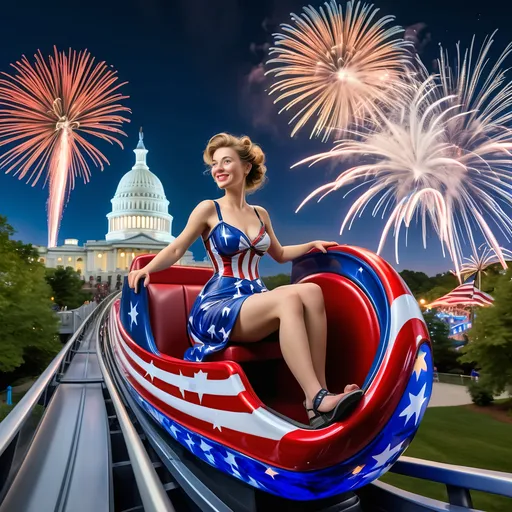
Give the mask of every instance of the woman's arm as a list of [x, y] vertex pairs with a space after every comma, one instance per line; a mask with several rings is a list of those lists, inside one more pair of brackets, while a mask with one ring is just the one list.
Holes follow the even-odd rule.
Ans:
[[205, 200], [198, 204], [195, 209], [191, 213], [186, 226], [179, 236], [174, 240], [164, 249], [157, 254], [143, 269], [149, 273], [157, 272], [165, 269], [171, 266], [181, 258], [192, 244], [208, 226], [207, 221], [212, 212], [213, 205], [212, 201]]
[[326, 252], [325, 247], [337, 245], [337, 242], [314, 241], [297, 245], [282, 246], [276, 236], [273, 229], [269, 214], [264, 208], [257, 206], [258, 211], [262, 219], [265, 224], [266, 230], [270, 237], [271, 243], [268, 253], [273, 259], [279, 263], [285, 263], [293, 260], [305, 254], [314, 248], [319, 248], [322, 252]]

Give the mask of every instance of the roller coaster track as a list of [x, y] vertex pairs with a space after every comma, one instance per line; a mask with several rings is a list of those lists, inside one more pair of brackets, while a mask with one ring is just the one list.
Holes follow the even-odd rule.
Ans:
[[293, 502], [256, 491], [208, 466], [166, 436], [143, 412], [130, 396], [113, 362], [108, 336], [105, 325], [112, 304], [120, 294], [113, 294], [93, 311], [12, 411], [0, 424], [0, 512], [65, 511], [123, 512], [148, 511], [225, 511], [256, 512], [270, 507], [296, 511], [348, 511], [355, 512], [378, 511], [386, 512], [447, 511], [457, 512], [473, 510], [471, 491], [478, 491], [512, 497], [512, 474], [451, 465], [405, 457], [401, 457], [390, 470], [395, 473], [444, 484], [447, 490], [448, 504], [404, 491], [377, 480], [354, 493], [316, 502]]

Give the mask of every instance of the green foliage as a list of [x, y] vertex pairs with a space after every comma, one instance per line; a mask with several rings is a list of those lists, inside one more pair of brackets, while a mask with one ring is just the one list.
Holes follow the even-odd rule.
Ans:
[[[503, 269], [500, 263], [496, 265], [492, 265], [487, 268], [481, 278], [481, 285], [482, 291], [488, 293], [493, 294], [494, 290], [502, 276]], [[477, 282], [478, 285], [478, 279]]]
[[437, 286], [449, 289], [450, 291], [460, 284], [456, 276], [450, 272], [446, 272], [437, 274], [433, 277], [430, 278], [433, 286]]
[[457, 278], [449, 272], [437, 275], [433, 277], [428, 277], [425, 273], [408, 270], [404, 270], [400, 272], [400, 276], [404, 279], [411, 292], [418, 300], [422, 298], [429, 302], [434, 300], [454, 289], [458, 284]]
[[482, 382], [473, 381], [469, 384], [468, 389], [472, 399], [473, 403], [480, 406], [487, 406], [491, 404], [494, 399], [492, 390]]
[[449, 336], [449, 326], [435, 315], [435, 311], [431, 311], [423, 313], [425, 321], [427, 325], [432, 343], [434, 363], [440, 373], [448, 373], [459, 366], [457, 362], [459, 354], [454, 348], [453, 340]]
[[453, 290], [453, 288], [451, 288], [440, 286], [435, 286], [427, 292], [422, 293], [420, 298], [425, 299], [427, 305], [428, 304], [441, 297], [447, 294]]
[[419, 298], [418, 296], [426, 291], [431, 288], [430, 278], [424, 273], [405, 269], [399, 273], [406, 283], [410, 290], [413, 295], [417, 298]]
[[70, 309], [74, 309], [79, 307], [83, 304], [87, 297], [82, 288], [84, 283], [81, 279], [79, 274], [71, 267], [64, 268], [60, 265], [59, 267], [46, 269], [46, 281], [52, 288], [55, 303], [60, 307], [66, 306]]
[[277, 274], [279, 275], [263, 277], [262, 279], [266, 287], [271, 290], [279, 286], [286, 285], [290, 284], [290, 275], [286, 274]]
[[37, 260], [37, 252], [33, 247], [10, 239], [14, 232], [4, 216], [0, 216], [0, 319], [0, 372], [11, 372], [31, 358], [44, 362], [55, 355], [61, 347], [58, 337], [58, 319], [52, 310], [51, 289], [45, 281], [45, 269]]
[[505, 275], [500, 275], [496, 282], [493, 295], [495, 300], [493, 306], [478, 309], [474, 319], [473, 327], [469, 333], [470, 342], [460, 350], [464, 353], [460, 360], [466, 362], [476, 362], [486, 383], [496, 394], [505, 391], [507, 387], [512, 386], [512, 272], [510, 268]]

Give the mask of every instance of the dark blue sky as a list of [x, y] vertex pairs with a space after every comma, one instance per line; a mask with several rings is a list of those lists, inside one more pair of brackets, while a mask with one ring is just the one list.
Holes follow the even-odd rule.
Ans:
[[[123, 102], [132, 109], [131, 123], [125, 126], [128, 137], [122, 139], [125, 149], [98, 144], [112, 164], [102, 172], [93, 167], [90, 184], [78, 182], [65, 209], [58, 242], [71, 237], [78, 238], [81, 244], [88, 239], [103, 239], [107, 229], [106, 216], [118, 182], [133, 164], [139, 126], [144, 127], [149, 166], [163, 183], [174, 219], [173, 233], [176, 237], [183, 228], [192, 209], [201, 199], [218, 197], [218, 190], [210, 178], [203, 174], [202, 152], [209, 137], [220, 131], [249, 135], [262, 146], [267, 155], [269, 181], [264, 189], [249, 197], [249, 203], [260, 204], [269, 211], [277, 235], [282, 244], [295, 244], [317, 239], [335, 240], [376, 250], [384, 220], [365, 214], [340, 239], [339, 228], [353, 196], [344, 199], [341, 190], [319, 203], [312, 201], [298, 213], [293, 213], [307, 193], [336, 175], [323, 166], [289, 168], [300, 159], [331, 147], [310, 139], [307, 129], [294, 139], [290, 139], [287, 114], [278, 115], [279, 106], [274, 106], [260, 89], [248, 85], [250, 72], [265, 58], [259, 47], [271, 40], [268, 29], [273, 23], [289, 22], [289, 12], [299, 13], [307, 3], [317, 7], [324, 2], [299, 0], [263, 0], [247, 1], [225, 0], [123, 0], [48, 2], [9, 2], [2, 6], [2, 27], [0, 33], [0, 70], [9, 71], [10, 65], [24, 54], [31, 59], [38, 48], [47, 56], [55, 45], [60, 49], [87, 49], [99, 60], [104, 60], [118, 71], [120, 79], [128, 82], [123, 91], [131, 97]], [[502, 0], [488, 0], [485, 4], [460, 0], [411, 1], [407, 0], [383, 0], [375, 2], [385, 14], [395, 14], [397, 24], [404, 26], [424, 22], [431, 33], [431, 41], [424, 49], [424, 60], [431, 61], [440, 42], [453, 53], [458, 39], [465, 44], [476, 34], [479, 42], [494, 29], [499, 29], [494, 51], [502, 52], [512, 19], [512, 9]], [[6, 215], [22, 240], [36, 244], [47, 244], [46, 206], [47, 191], [39, 182], [34, 188], [3, 172], [0, 176], [0, 214]], [[426, 250], [421, 246], [419, 227], [411, 229], [407, 248], [403, 236], [400, 243], [400, 265], [394, 262], [394, 241], [390, 237], [383, 255], [399, 269], [408, 268], [426, 271], [431, 274], [452, 268], [449, 258], [443, 259], [439, 243], [434, 235], [430, 236]], [[289, 272], [290, 264], [279, 265], [266, 257], [261, 264], [262, 275]], [[202, 244], [197, 241], [191, 248], [198, 259], [204, 256]]]

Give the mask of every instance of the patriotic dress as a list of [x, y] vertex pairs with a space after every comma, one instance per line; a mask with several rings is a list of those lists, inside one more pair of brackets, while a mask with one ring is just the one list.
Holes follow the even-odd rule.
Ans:
[[214, 268], [214, 274], [201, 291], [193, 304], [187, 326], [193, 346], [185, 352], [184, 359], [191, 361], [202, 361], [207, 355], [224, 349], [227, 345], [231, 332], [243, 303], [250, 295], [268, 291], [258, 275], [258, 263], [270, 246], [270, 238], [256, 209], [254, 210], [261, 224], [260, 231], [252, 242], [247, 235], [239, 229], [227, 223], [223, 220], [219, 204], [214, 201], [219, 221], [203, 243]]

